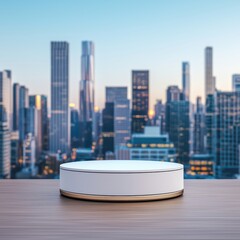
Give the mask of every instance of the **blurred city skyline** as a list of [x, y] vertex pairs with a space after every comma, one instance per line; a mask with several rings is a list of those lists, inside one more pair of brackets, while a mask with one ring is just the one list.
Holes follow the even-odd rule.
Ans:
[[238, 28], [238, 14], [240, 6], [240, 2], [236, 1], [156, 1], [74, 1], [44, 1], [38, 2], [13, 0], [1, 3], [3, 10], [0, 19], [1, 40], [0, 51], [0, 63], [1, 69], [10, 69], [13, 73], [12, 80], [28, 87], [31, 94], [45, 94], [50, 96], [50, 41], [68, 41], [70, 46], [70, 101], [78, 106], [78, 102], [80, 74], [81, 43], [84, 39], [93, 41], [96, 47], [95, 60], [96, 65], [95, 78], [95, 105], [102, 108], [104, 104], [105, 86], [127, 86], [131, 90], [131, 70], [145, 69], [150, 71], [150, 109], [152, 109], [156, 99], [165, 99], [167, 85], [181, 85], [182, 78], [181, 71], [183, 61], [188, 61], [190, 65], [191, 89], [191, 101], [195, 102], [197, 96], [204, 96], [204, 47], [212, 46], [214, 59], [213, 72], [219, 90], [231, 90], [231, 75], [240, 72], [237, 56], [240, 51]]

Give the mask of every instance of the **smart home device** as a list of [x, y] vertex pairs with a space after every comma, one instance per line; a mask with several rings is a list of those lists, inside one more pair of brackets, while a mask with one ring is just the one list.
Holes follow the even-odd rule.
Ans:
[[88, 200], [103, 201], [145, 201], [165, 199], [176, 197], [182, 195], [184, 190], [184, 182], [183, 165], [175, 163], [155, 161], [129, 160], [96, 160], [92, 161], [83, 161], [60, 164], [60, 193], [65, 196], [73, 198]]

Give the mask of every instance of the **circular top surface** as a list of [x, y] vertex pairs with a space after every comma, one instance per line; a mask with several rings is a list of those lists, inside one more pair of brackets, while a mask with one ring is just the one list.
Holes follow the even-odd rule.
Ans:
[[77, 171], [84, 172], [123, 172], [158, 172], [173, 171], [183, 169], [183, 164], [164, 162], [155, 161], [131, 160], [96, 160], [94, 161], [81, 161], [61, 164], [60, 167], [63, 170]]

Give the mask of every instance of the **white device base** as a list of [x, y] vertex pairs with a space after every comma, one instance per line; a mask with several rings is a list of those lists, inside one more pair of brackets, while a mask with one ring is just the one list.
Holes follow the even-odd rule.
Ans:
[[69, 197], [87, 200], [104, 201], [144, 201], [157, 200], [176, 197], [182, 195], [184, 190], [183, 175], [183, 165], [175, 163], [152, 161], [122, 160], [97, 160], [95, 161], [84, 161], [61, 164], [60, 169], [60, 191], [62, 195]]

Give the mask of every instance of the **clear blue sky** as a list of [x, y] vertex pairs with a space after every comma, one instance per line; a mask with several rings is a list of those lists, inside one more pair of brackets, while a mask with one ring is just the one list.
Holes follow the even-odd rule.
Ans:
[[167, 0], [163, 1], [157, 0], [51, 0], [35, 1], [31, 0], [1, 0], [0, 5], [1, 9], [0, 20], [0, 69], [11, 69], [13, 73], [13, 81], [26, 85], [30, 90], [30, 94], [50, 94], [50, 40], [62, 40], [70, 42], [70, 101], [77, 103], [78, 97], [80, 73], [81, 40], [93, 40], [96, 48], [96, 81], [95, 85], [96, 105], [103, 106], [104, 101], [105, 85], [126, 85], [130, 87], [132, 69], [150, 69], [151, 108], [156, 98], [165, 99], [166, 87], [171, 84], [177, 84], [181, 86], [181, 61], [189, 61], [191, 68], [191, 97], [194, 102], [197, 95], [203, 95], [204, 85], [204, 46], [214, 46], [214, 74], [217, 79], [217, 88], [224, 90], [231, 90], [231, 74], [240, 72], [240, 1], [236, 0]]

